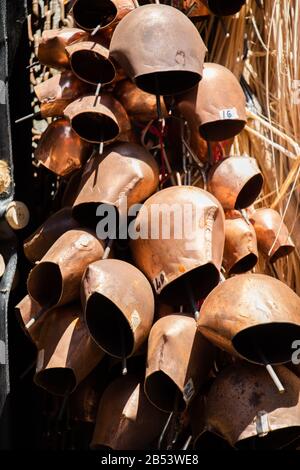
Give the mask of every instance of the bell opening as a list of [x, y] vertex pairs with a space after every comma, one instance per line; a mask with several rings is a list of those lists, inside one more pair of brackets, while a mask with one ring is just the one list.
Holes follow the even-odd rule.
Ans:
[[249, 207], [253, 203], [260, 193], [262, 188], [263, 182], [263, 178], [261, 174], [257, 174], [250, 178], [249, 180], [243, 187], [239, 193], [234, 208], [237, 209], [241, 209]]
[[168, 412], [172, 412], [175, 408], [175, 402], [177, 398], [177, 394], [179, 394], [178, 407], [178, 411], [183, 411], [186, 406], [181, 392], [177, 386], [171, 378], [162, 371], [157, 371], [147, 377], [145, 381], [145, 392], [150, 402], [155, 406], [161, 410]]
[[280, 258], [288, 255], [294, 251], [294, 246], [290, 245], [282, 245], [277, 249], [271, 257], [269, 261], [272, 263], [276, 262]]
[[284, 322], [277, 322], [275, 323], [268, 323], [254, 326], [247, 328], [236, 334], [232, 340], [233, 346], [239, 354], [251, 362], [263, 365], [265, 364], [262, 353], [268, 364], [282, 364], [291, 361], [292, 351], [292, 343], [296, 340], [300, 338], [300, 325]]
[[270, 432], [265, 436], [255, 436], [247, 438], [237, 442], [235, 445], [236, 448], [240, 450], [272, 450], [276, 449], [278, 450], [283, 448], [288, 449], [289, 444], [293, 444], [293, 449], [295, 449], [295, 443], [300, 441], [300, 426], [292, 426], [279, 429]]
[[232, 138], [240, 133], [243, 129], [246, 123], [242, 120], [233, 119], [231, 120], [227, 120], [215, 121], [209, 122], [199, 126], [199, 132], [202, 137], [207, 141], [223, 141]]
[[73, 14], [75, 21], [77, 25], [86, 30], [93, 30], [100, 24], [101, 27], [100, 30], [108, 26], [116, 17], [117, 13], [117, 9], [113, 2], [109, 0], [78, 0], [75, 4], [73, 8]]
[[164, 287], [160, 295], [161, 300], [172, 305], [185, 304], [189, 301], [189, 295], [187, 285], [188, 284], [190, 290], [193, 294], [195, 301], [207, 296], [213, 288], [217, 286], [220, 278], [220, 274], [216, 267], [211, 262], [196, 268], [182, 275]]
[[87, 303], [85, 315], [86, 323], [90, 333], [95, 341], [105, 352], [114, 357], [121, 358], [128, 357], [132, 354], [134, 346], [134, 337], [130, 326], [126, 318], [118, 307], [110, 300], [104, 296], [98, 293], [92, 294]]
[[37, 385], [43, 388], [54, 395], [58, 395], [62, 396], [67, 395], [75, 389], [76, 385], [76, 378], [74, 373], [71, 368], [56, 367], [54, 368], [46, 369], [41, 371], [36, 374], [34, 380]]
[[135, 81], [137, 86], [144, 91], [155, 95], [158, 94], [163, 96], [166, 95], [171, 95], [180, 93], [192, 88], [197, 85], [201, 78], [200, 74], [194, 72], [182, 71], [167, 71], [165, 72], [157, 72], [146, 74], [136, 77]]
[[258, 257], [253, 253], [249, 253], [249, 254], [245, 256], [238, 261], [233, 265], [229, 271], [229, 275], [245, 273], [253, 269], [257, 262], [258, 261]]
[[228, 16], [233, 15], [240, 11], [240, 10], [245, 3], [245, 0], [238, 0], [227, 2], [229, 1], [215, 0], [208, 0], [208, 7], [212, 13], [218, 16]]
[[209, 431], [204, 431], [204, 432], [195, 438], [193, 449], [196, 450], [209, 450], [213, 451], [218, 450], [232, 450], [232, 446], [224, 439], [213, 432]]
[[70, 63], [72, 70], [77, 77], [82, 80], [88, 83], [96, 85], [100, 83], [104, 85], [110, 83], [114, 80], [116, 73], [115, 69], [111, 61], [98, 53], [94, 51], [80, 50], [82, 51], [77, 51], [72, 54]]
[[63, 282], [60, 269], [56, 263], [48, 262], [41, 262], [34, 268], [29, 275], [28, 282], [28, 292], [33, 299], [43, 307], [52, 307], [58, 303], [62, 294], [63, 286]]
[[98, 112], [82, 112], [74, 117], [72, 120], [72, 125], [73, 129], [81, 138], [90, 142], [96, 143], [100, 143], [102, 139], [104, 143], [114, 139], [118, 136], [119, 132], [119, 128], [113, 119]]
[[[72, 212], [72, 217], [76, 220], [82, 225], [96, 230], [97, 224], [107, 216], [107, 212], [102, 216], [97, 216], [96, 213], [97, 209], [103, 204], [107, 205], [108, 202], [91, 202], [81, 203], [73, 207]], [[115, 209], [115, 213], [116, 231], [119, 226], [119, 213], [116, 207], [111, 204], [108, 205]], [[109, 228], [107, 224], [103, 229], [108, 231]], [[109, 238], [109, 233], [107, 233], [107, 238]], [[115, 234], [111, 234], [110, 236], [115, 236]]]

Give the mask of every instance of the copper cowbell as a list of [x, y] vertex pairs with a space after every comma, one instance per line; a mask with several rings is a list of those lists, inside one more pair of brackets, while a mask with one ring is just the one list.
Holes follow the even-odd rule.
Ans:
[[80, 138], [78, 134], [75, 133], [68, 119], [64, 118], [60, 118], [51, 122], [41, 136], [34, 154], [37, 161], [49, 170], [59, 176], [64, 177], [69, 175], [76, 170], [80, 169], [92, 154], [93, 148], [92, 144]]
[[78, 190], [78, 194], [73, 205], [73, 217], [82, 223], [93, 227], [97, 221], [96, 212], [97, 208], [102, 204], [112, 206], [117, 211], [120, 217], [126, 216], [129, 208], [133, 205], [143, 201], [156, 190], [159, 182], [159, 176], [158, 167], [152, 155], [143, 147], [137, 144], [129, 143], [117, 143], [110, 146], [105, 150], [103, 155], [96, 155], [86, 163]]
[[135, 221], [134, 227], [136, 234], [131, 242], [131, 250], [136, 264], [148, 278], [163, 302], [175, 305], [187, 303], [190, 290], [193, 294], [196, 301], [205, 296], [218, 284], [223, 254], [225, 236], [224, 227], [224, 212], [218, 201], [209, 193], [201, 189], [189, 186], [183, 186], [164, 189], [151, 196], [143, 205]]
[[43, 307], [50, 308], [59, 305], [63, 305], [80, 297], [80, 284], [82, 276], [86, 268], [90, 263], [99, 259], [103, 256], [104, 250], [104, 243], [100, 240], [91, 232], [84, 229], [74, 229], [66, 232], [59, 238], [55, 242], [41, 260], [31, 271], [28, 277], [27, 284], [28, 292], [32, 298], [36, 301]]
[[220, 202], [224, 209], [242, 209], [248, 207], [255, 201], [261, 191], [263, 183], [263, 178], [255, 159], [244, 156], [232, 156], [222, 160], [214, 166], [212, 168], [208, 178], [208, 189]]
[[154, 300], [151, 286], [145, 277], [138, 269], [126, 262], [120, 260], [108, 259], [95, 262], [88, 266], [83, 276], [81, 293], [82, 303], [85, 314], [85, 320], [90, 333], [98, 345], [106, 352], [112, 356], [120, 358], [130, 357], [137, 352], [149, 335], [153, 320], [154, 312]]
[[211, 63], [204, 63], [203, 77], [197, 86], [186, 93], [178, 97], [177, 107], [192, 129], [197, 129], [201, 136], [208, 141], [221, 141], [229, 139], [240, 133], [246, 124], [246, 100], [242, 88], [237, 79], [231, 71], [222, 65]]
[[281, 449], [300, 436], [300, 379], [285, 367], [281, 366], [276, 367], [276, 372], [286, 391], [282, 394], [274, 392], [274, 384], [265, 369], [245, 362], [241, 362], [224, 369], [217, 377], [212, 385], [207, 397], [205, 417], [205, 425], [210, 432], [215, 433], [224, 438], [230, 445], [244, 450]]
[[252, 225], [245, 220], [238, 211], [228, 211], [224, 214], [226, 218], [225, 223], [225, 243], [223, 259], [223, 266], [225, 270], [229, 275], [238, 274], [252, 270], [258, 261], [257, 240], [255, 231]]
[[86, 326], [83, 321], [80, 303], [59, 307], [49, 311], [43, 315], [42, 321], [34, 325], [31, 329], [31, 334], [38, 349], [38, 353], [36, 371], [34, 379], [35, 383], [49, 392], [58, 395], [69, 395], [77, 386], [96, 366], [104, 356], [104, 352], [96, 345], [88, 333]]
[[113, 381], [106, 389], [100, 401], [98, 412], [96, 425], [91, 445], [91, 449], [99, 449], [106, 447], [115, 450], [142, 450], [150, 448], [161, 433], [168, 417], [166, 413], [164, 413], [153, 406], [148, 400], [144, 393], [142, 380], [136, 375], [130, 374], [125, 377], [119, 378]]
[[294, 251], [295, 246], [289, 234], [289, 231], [278, 212], [269, 208], [262, 208], [254, 211], [250, 216], [250, 220], [254, 227], [257, 237], [259, 249], [268, 260], [272, 263], [276, 262], [280, 258], [288, 255]]
[[225, 0], [200, 0], [210, 11], [212, 13], [217, 16], [228, 16], [233, 15], [240, 11], [244, 4], [245, 4], [245, 0], [235, 0], [231, 1]]
[[59, 211], [53, 214], [29, 237], [24, 242], [24, 252], [26, 257], [31, 263], [35, 263], [41, 260], [57, 239], [69, 230], [77, 228], [79, 224], [72, 216], [70, 207], [68, 207], [59, 210]]
[[111, 57], [121, 66], [138, 87], [147, 92], [158, 95], [170, 95], [182, 92], [196, 85], [201, 79], [206, 48], [195, 26], [184, 14], [175, 8], [165, 5], [144, 5], [129, 13], [119, 24], [113, 34], [110, 46]]
[[214, 355], [214, 347], [197, 331], [195, 319], [185, 314], [172, 314], [159, 319], [153, 326], [149, 335], [145, 384], [145, 393], [152, 404], [163, 411], [170, 412], [175, 410], [182, 411], [189, 405], [200, 388], [206, 380], [213, 363]]
[[291, 360], [291, 346], [294, 340], [300, 337], [300, 298], [284, 283], [268, 275], [247, 273], [235, 276], [225, 281], [214, 289], [205, 300], [201, 308], [198, 323], [198, 329], [208, 339], [216, 345], [230, 354], [241, 357], [258, 364], [278, 364], [287, 362]]
[[96, 143], [106, 143], [111, 142], [118, 138], [120, 133], [130, 129], [130, 123], [126, 112], [122, 105], [108, 93], [102, 93], [100, 96], [90, 95], [83, 96], [69, 104], [65, 109], [64, 114], [70, 121], [73, 130], [83, 139], [89, 142]]

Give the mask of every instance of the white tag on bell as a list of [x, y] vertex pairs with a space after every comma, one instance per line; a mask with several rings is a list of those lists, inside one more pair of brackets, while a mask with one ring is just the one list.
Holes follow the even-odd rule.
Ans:
[[238, 113], [236, 108], [229, 108], [227, 109], [223, 109], [219, 111], [220, 119], [224, 120], [237, 119], [238, 119]]
[[183, 391], [183, 397], [186, 403], [189, 403], [190, 399], [191, 400], [195, 393], [195, 390], [192, 378], [190, 378], [186, 384]]

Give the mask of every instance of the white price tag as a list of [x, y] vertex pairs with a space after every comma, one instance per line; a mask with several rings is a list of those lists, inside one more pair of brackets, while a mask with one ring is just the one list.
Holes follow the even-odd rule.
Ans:
[[228, 108], [230, 109], [226, 109], [220, 110], [219, 115], [220, 113], [220, 118], [223, 120], [238, 119], [238, 115], [237, 110], [236, 108]]
[[131, 315], [130, 323], [131, 325], [132, 330], [134, 333], [136, 329], [137, 329], [141, 322], [140, 316], [136, 309], [134, 310]]
[[159, 294], [166, 283], [168, 282], [166, 274], [162, 271], [152, 280], [156, 293]]
[[186, 403], [188, 403], [191, 399], [194, 396], [195, 392], [194, 386], [192, 378], [190, 378], [186, 384], [183, 391], [183, 397]]

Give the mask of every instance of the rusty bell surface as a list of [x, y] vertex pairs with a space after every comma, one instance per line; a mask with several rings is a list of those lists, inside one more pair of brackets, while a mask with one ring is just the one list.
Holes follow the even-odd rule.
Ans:
[[58, 29], [46, 30], [43, 32], [38, 46], [37, 55], [38, 60], [44, 65], [54, 68], [59, 69], [69, 68], [69, 59], [65, 48], [69, 45], [86, 39], [89, 35], [84, 31], [77, 28], [64, 28]]
[[113, 34], [110, 46], [111, 57], [120, 65], [131, 79], [144, 91], [158, 95], [169, 95], [179, 93], [191, 88], [197, 84], [202, 76], [204, 58], [206, 53], [206, 48], [197, 29], [189, 19], [181, 12], [175, 8], [165, 5], [158, 5], [144, 5], [129, 13], [119, 24]]
[[120, 358], [132, 356], [142, 345], [148, 336], [152, 325], [154, 313], [154, 299], [151, 287], [144, 275], [136, 268], [130, 264], [120, 260], [108, 259], [95, 262], [88, 266], [82, 279], [82, 303], [85, 314], [85, 320], [90, 333], [98, 345], [106, 352], [112, 356]]
[[66, 207], [51, 215], [30, 237], [28, 237], [24, 242], [24, 251], [26, 258], [34, 264], [39, 261], [47, 252], [58, 238], [68, 231], [79, 227], [78, 223], [72, 216], [70, 207]]
[[123, 106], [111, 95], [107, 93], [103, 93], [99, 96], [91, 95], [87, 95], [74, 101], [66, 107], [64, 114], [70, 120], [73, 130], [83, 139], [89, 142], [96, 143], [108, 143], [118, 138], [120, 133], [126, 129], [130, 128], [129, 118]]
[[252, 270], [256, 264], [258, 260], [257, 240], [255, 231], [251, 223], [247, 223], [238, 211], [229, 211], [224, 215], [226, 216], [225, 225], [225, 243], [223, 259], [223, 266], [229, 275], [238, 274]]
[[202, 305], [198, 322], [198, 329], [205, 337], [222, 349], [233, 355], [242, 357], [257, 364], [278, 364], [290, 361], [292, 352], [291, 347], [293, 341], [300, 338], [300, 298], [284, 283], [268, 275], [247, 273], [235, 276], [223, 282], [212, 291]]
[[42, 320], [37, 324], [32, 327], [32, 335], [38, 349], [37, 365], [34, 380], [36, 384], [51, 393], [59, 395], [69, 395], [77, 386], [96, 366], [104, 356], [104, 352], [96, 345], [88, 333], [86, 326], [82, 318], [81, 308], [80, 304], [72, 304], [70, 305], [56, 308], [44, 314]]
[[159, 174], [158, 167], [154, 158], [145, 148], [137, 144], [129, 143], [116, 143], [106, 148], [103, 155], [97, 155], [88, 161], [84, 169], [80, 184], [78, 190], [76, 199], [73, 205], [73, 217], [82, 223], [93, 227], [99, 219], [96, 215], [96, 211], [100, 204], [106, 204], [115, 207], [120, 217], [126, 216], [128, 210], [132, 205], [142, 202], [156, 190], [159, 182]]
[[145, 393], [152, 404], [163, 411], [170, 412], [176, 410], [184, 410], [190, 403], [199, 389], [207, 379], [214, 360], [214, 347], [197, 331], [195, 319], [187, 314], [171, 314], [160, 319], [154, 324], [149, 335], [145, 384]]
[[202, 137], [208, 141], [221, 141], [229, 139], [240, 133], [246, 124], [246, 101], [244, 93], [239, 82], [232, 72], [224, 66], [213, 63], [204, 63], [203, 78], [195, 87], [177, 98], [177, 107], [179, 111], [189, 124], [191, 128], [196, 128]]
[[75, 133], [68, 119], [64, 118], [59, 118], [59, 119], [52, 121], [47, 128], [42, 134], [34, 153], [36, 160], [42, 165], [57, 175], [62, 177], [67, 176], [76, 170], [80, 169], [86, 162], [93, 152], [93, 146], [91, 143], [81, 139], [77, 133]]
[[222, 437], [232, 446], [243, 449], [279, 449], [292, 442], [295, 438], [300, 436], [300, 379], [285, 367], [281, 366], [276, 367], [276, 372], [285, 389], [285, 393], [281, 394], [274, 392], [274, 385], [271, 378], [264, 368], [242, 362], [224, 369], [216, 378], [208, 394], [206, 405], [205, 421], [206, 427], [210, 432], [215, 433]]
[[143, 450], [151, 447], [156, 439], [160, 436], [168, 417], [168, 415], [154, 407], [148, 400], [143, 390], [143, 381], [138, 377], [132, 374], [130, 374], [125, 377], [119, 378], [113, 381], [106, 389], [100, 401], [98, 412], [96, 425], [91, 445], [92, 449], [107, 447], [114, 450]]
[[272, 264], [280, 258], [288, 255], [294, 251], [295, 246], [289, 234], [289, 232], [279, 213], [272, 209], [266, 208], [262, 208], [254, 211], [250, 216], [250, 220], [254, 227], [258, 242], [259, 249]]
[[210, 10], [210, 12], [217, 16], [228, 16], [233, 15], [240, 11], [244, 4], [245, 4], [245, 0], [235, 0], [231, 1], [225, 0], [200, 0], [203, 4], [205, 6]]
[[156, 292], [165, 303], [180, 304], [189, 302], [189, 296], [192, 292], [195, 301], [207, 295], [219, 282], [219, 271], [221, 267], [225, 237], [224, 224], [224, 212], [218, 201], [209, 193], [201, 189], [189, 186], [182, 186], [165, 189], [156, 193], [145, 202], [135, 221], [136, 232], [142, 235], [136, 239], [131, 241], [131, 250], [136, 264], [151, 282]]
[[208, 178], [208, 189], [220, 202], [224, 209], [242, 209], [251, 205], [258, 196], [261, 191], [263, 183], [263, 178], [255, 159], [244, 156], [228, 157], [222, 160], [214, 166], [213, 166]]
[[74, 4], [72, 11], [74, 19], [77, 25], [84, 30], [91, 32], [98, 26], [101, 33], [111, 34], [118, 22], [131, 11], [135, 8], [133, 0], [77, 0]]
[[91, 263], [102, 258], [104, 251], [104, 243], [100, 240], [90, 231], [83, 229], [74, 229], [66, 232], [59, 238], [55, 242], [46, 254], [36, 266], [30, 272], [27, 282], [28, 294], [43, 307], [51, 308], [58, 305], [62, 305], [79, 298], [80, 294], [80, 284], [82, 276], [87, 266]]

